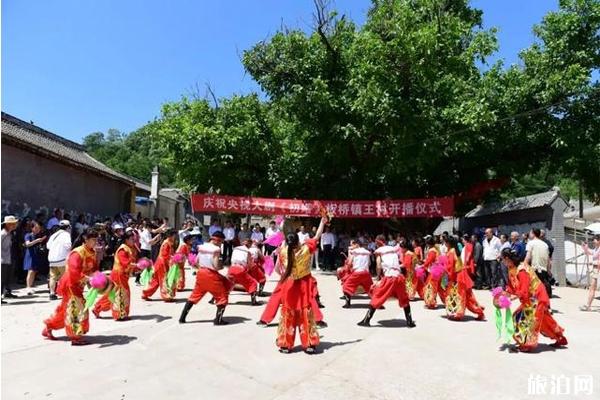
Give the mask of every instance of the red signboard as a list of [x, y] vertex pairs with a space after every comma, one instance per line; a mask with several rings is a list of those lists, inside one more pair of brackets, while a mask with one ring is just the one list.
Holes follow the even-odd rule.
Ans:
[[356, 201], [348, 200], [311, 200], [277, 199], [229, 196], [206, 194], [191, 194], [192, 212], [227, 212], [244, 214], [269, 215], [308, 216], [316, 217], [321, 216], [320, 211], [323, 206], [334, 218], [433, 218], [453, 215], [454, 206], [452, 197], [430, 198], [422, 199], [386, 200]]

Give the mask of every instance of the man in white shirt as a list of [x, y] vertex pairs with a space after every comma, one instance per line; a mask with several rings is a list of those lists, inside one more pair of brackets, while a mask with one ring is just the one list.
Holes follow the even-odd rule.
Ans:
[[304, 243], [310, 236], [310, 235], [306, 230], [304, 225], [303, 224], [300, 228], [299, 232], [297, 233], [300, 245], [304, 244]]
[[541, 232], [539, 228], [535, 228], [530, 230], [529, 238], [526, 247], [525, 265], [531, 267], [535, 270], [537, 275], [544, 285], [550, 298], [552, 295], [552, 287], [550, 282], [552, 276], [551, 272], [550, 253], [548, 245], [541, 239]]
[[217, 306], [217, 310], [213, 325], [225, 325], [228, 323], [223, 320], [223, 314], [228, 302], [228, 296], [232, 286], [230, 281], [223, 275], [217, 272], [223, 268], [220, 258], [221, 252], [221, 245], [226, 236], [221, 232], [216, 230], [208, 242], [198, 246], [197, 263], [199, 269], [196, 275], [196, 279], [195, 286], [183, 309], [178, 323], [185, 323], [188, 314], [192, 307], [200, 301], [206, 293], [211, 293]]
[[484, 266], [483, 270], [484, 274], [482, 278], [483, 282], [483, 288], [486, 289], [494, 288], [503, 284], [500, 272], [499, 263], [500, 253], [502, 245], [499, 238], [493, 234], [492, 228], [487, 228], [485, 231], [485, 236], [483, 240], [483, 254]]
[[228, 277], [234, 284], [241, 285], [251, 297], [251, 303], [253, 306], [261, 304], [256, 300], [258, 286], [258, 282], [249, 273], [250, 268], [253, 266], [253, 258], [250, 249], [252, 245], [252, 240], [248, 239], [242, 245], [234, 248], [231, 257], [231, 265], [228, 270]]
[[356, 292], [359, 287], [362, 287], [365, 293], [369, 293], [373, 282], [369, 271], [371, 252], [364, 248], [365, 243], [361, 244], [357, 240], [352, 240], [350, 244], [349, 253], [347, 262], [351, 270], [349, 274], [343, 279], [342, 288], [345, 301], [343, 308], [351, 308], [351, 298]]
[[59, 280], [65, 271], [66, 267], [66, 260], [71, 250], [72, 245], [71, 241], [70, 224], [69, 220], [61, 220], [58, 225], [58, 230], [50, 236], [46, 245], [48, 250], [49, 272], [49, 280], [50, 300], [57, 300], [56, 287]]
[[256, 224], [253, 229], [251, 236], [251, 238], [254, 242], [255, 241], [261, 245], [264, 240], [264, 236], [260, 229], [260, 225], [258, 224]]
[[330, 230], [329, 226], [326, 226], [324, 232], [321, 237], [321, 249], [323, 252], [323, 262], [325, 270], [332, 270], [334, 266], [334, 254], [333, 250], [335, 246], [335, 236]]
[[[265, 233], [265, 239], [268, 239], [279, 232], [279, 230], [276, 225], [275, 221], [270, 221], [269, 227], [267, 229]], [[272, 254], [272, 252], [276, 250], [276, 248], [278, 247], [267, 244], [265, 244], [265, 253], [267, 256]]]
[[399, 300], [399, 305], [403, 308], [405, 315], [407, 327], [411, 328], [416, 326], [412, 318], [410, 305], [408, 295], [406, 289], [406, 283], [405, 278], [401, 271], [398, 248], [386, 245], [386, 239], [384, 235], [377, 235], [376, 240], [377, 248], [374, 253], [376, 258], [377, 268], [377, 274], [380, 279], [380, 281], [372, 287], [371, 298], [368, 311], [363, 320], [358, 323], [359, 326], [370, 326], [370, 321], [374, 314], [375, 310], [381, 307], [389, 297], [394, 297]]
[[225, 237], [223, 248], [223, 264], [228, 265], [232, 256], [233, 246], [233, 242], [235, 238], [235, 229], [233, 226], [231, 221], [227, 221], [223, 233]]

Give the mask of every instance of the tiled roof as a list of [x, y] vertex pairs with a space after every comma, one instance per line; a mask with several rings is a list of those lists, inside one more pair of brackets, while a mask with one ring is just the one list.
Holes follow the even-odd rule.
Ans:
[[15, 143], [24, 147], [35, 151], [84, 168], [111, 178], [131, 184], [135, 183], [131, 178], [114, 170], [97, 160], [87, 153], [82, 145], [71, 141], [31, 124], [3, 112], [2, 113], [2, 123], [1, 127], [2, 139]]
[[556, 190], [552, 190], [550, 191], [513, 199], [500, 203], [494, 203], [478, 206], [465, 215], [466, 218], [478, 217], [487, 215], [503, 213], [546, 206], [551, 204], [561, 194]]

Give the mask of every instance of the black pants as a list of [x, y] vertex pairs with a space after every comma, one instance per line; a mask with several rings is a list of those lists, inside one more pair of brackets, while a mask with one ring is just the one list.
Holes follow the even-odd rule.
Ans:
[[265, 255], [271, 255], [277, 248], [277, 247], [267, 244], [265, 244]]
[[324, 268], [325, 270], [329, 270], [333, 269], [334, 256], [333, 249], [332, 245], [324, 245], [323, 248], [323, 258]]
[[3, 295], [11, 292], [11, 285], [14, 269], [12, 264], [4, 264], [4, 262], [1, 266], [1, 279], [0, 277], [1, 285], [1, 294]]
[[500, 275], [499, 271], [498, 260], [484, 260], [484, 264], [483, 273], [484, 271], [483, 280], [483, 284], [491, 288], [496, 287], [498, 283], [498, 276]]
[[481, 262], [476, 263], [475, 270], [475, 288], [477, 289], [481, 289], [484, 285], [484, 266], [483, 261], [479, 261]]
[[551, 282], [552, 278], [550, 274], [547, 271], [543, 270], [536, 270], [536, 273], [538, 277], [544, 285], [546, 289], [547, 293], [550, 299], [552, 296], [552, 286], [550, 282]]
[[226, 241], [224, 242], [223, 251], [223, 261], [224, 263], [231, 259], [233, 248], [233, 242], [231, 241]]

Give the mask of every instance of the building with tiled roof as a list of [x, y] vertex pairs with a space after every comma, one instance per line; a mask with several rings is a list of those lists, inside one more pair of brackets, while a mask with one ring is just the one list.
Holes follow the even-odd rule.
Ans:
[[112, 215], [133, 210], [137, 183], [133, 179], [110, 168], [88, 154], [83, 146], [67, 139], [10, 115], [2, 112], [1, 141], [2, 214], [10, 214], [35, 216], [37, 212], [47, 213], [57, 206], [74, 215], [84, 213], [97, 217]]

